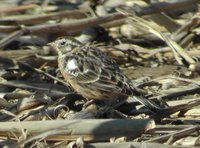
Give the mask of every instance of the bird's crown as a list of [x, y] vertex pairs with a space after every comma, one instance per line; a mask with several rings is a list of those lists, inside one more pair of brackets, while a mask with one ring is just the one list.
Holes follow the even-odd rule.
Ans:
[[69, 45], [74, 46], [78, 46], [82, 45], [82, 43], [74, 38], [72, 37], [67, 37], [69, 36], [65, 37], [59, 37], [58, 40], [57, 38], [55, 42], [61, 46], [65, 46], [63, 45], [67, 46], [71, 46]]
[[75, 48], [74, 47], [82, 46], [83, 44], [79, 41], [71, 37], [60, 37], [57, 39], [53, 42], [52, 42], [48, 44], [55, 48], [58, 52], [58, 53], [62, 53], [63, 54], [71, 51]]

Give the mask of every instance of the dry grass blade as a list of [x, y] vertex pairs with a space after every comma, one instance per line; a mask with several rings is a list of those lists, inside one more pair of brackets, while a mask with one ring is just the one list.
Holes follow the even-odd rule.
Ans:
[[184, 58], [183, 59], [189, 63], [190, 64], [188, 65], [195, 64], [195, 62], [190, 55], [189, 56], [180, 45], [174, 41], [169, 37], [159, 31], [155, 28], [147, 21], [142, 18], [135, 15], [133, 15], [126, 11], [127, 10], [118, 9], [118, 11], [127, 16], [128, 16], [129, 19], [130, 17], [131, 22], [134, 26], [136, 24], [138, 25], [144, 29], [147, 30], [152, 33], [158, 37], [162, 40], [166, 42], [166, 43], [172, 50], [176, 59], [179, 64], [183, 64], [183, 63], [180, 57]]

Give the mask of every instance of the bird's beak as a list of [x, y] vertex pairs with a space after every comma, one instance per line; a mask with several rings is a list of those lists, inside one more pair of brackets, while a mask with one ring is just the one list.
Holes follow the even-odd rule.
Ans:
[[51, 42], [47, 44], [47, 46], [54, 47], [55, 49], [56, 45], [54, 42]]
[[57, 50], [57, 47], [55, 43], [53, 42], [51, 42], [46, 45], [49, 46], [49, 48], [54, 49], [52, 50]]

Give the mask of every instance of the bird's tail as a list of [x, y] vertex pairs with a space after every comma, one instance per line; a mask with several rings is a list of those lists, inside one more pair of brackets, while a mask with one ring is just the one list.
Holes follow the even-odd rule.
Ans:
[[164, 110], [164, 108], [158, 105], [151, 100], [147, 99], [145, 96], [134, 96], [135, 99], [149, 109], [153, 112], [158, 112]]

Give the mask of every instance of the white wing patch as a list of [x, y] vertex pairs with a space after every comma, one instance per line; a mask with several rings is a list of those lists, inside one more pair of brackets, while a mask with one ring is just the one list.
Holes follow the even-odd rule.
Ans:
[[71, 71], [72, 69], [72, 71], [77, 69], [78, 68], [77, 61], [74, 59], [69, 60], [67, 63], [67, 67], [66, 65], [67, 70]]

